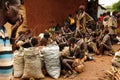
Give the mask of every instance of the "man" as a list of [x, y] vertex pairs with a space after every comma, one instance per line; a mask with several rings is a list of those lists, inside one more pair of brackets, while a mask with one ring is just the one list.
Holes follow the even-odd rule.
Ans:
[[97, 37], [97, 33], [92, 33], [90, 36], [90, 37], [87, 42], [88, 50], [90, 52], [92, 52], [96, 54], [99, 54], [99, 52], [97, 48], [96, 37]]
[[[74, 37], [70, 37], [72, 38], [68, 39], [68, 43], [69, 47], [68, 45], [69, 48], [69, 52], [68, 56], [64, 55], [61, 55], [61, 62], [63, 67], [66, 71], [66, 73], [64, 77], [65, 78], [69, 76], [70, 75], [70, 78], [74, 78], [76, 75], [76, 73], [73, 69], [71, 65], [73, 64], [75, 58], [74, 54], [76, 46], [76, 41]], [[71, 74], [71, 76], [69, 73], [70, 70]]]
[[79, 41], [76, 42], [78, 43], [76, 43], [79, 49], [77, 49], [75, 55], [80, 55], [78, 56], [82, 59], [85, 55], [88, 55], [87, 40], [85, 36], [85, 34], [81, 34], [80, 36], [79, 34]]
[[13, 68], [12, 59], [13, 55], [12, 54], [12, 48], [10, 44], [10, 40], [7, 34], [6, 27], [5, 29], [4, 24], [8, 22], [13, 25], [15, 25], [15, 27], [13, 27], [11, 37], [11, 41], [14, 37], [13, 34], [15, 34], [15, 33], [18, 28], [18, 27], [22, 22], [22, 21], [19, 17], [19, 12], [20, 4], [21, 6], [20, 0], [0, 0], [0, 80], [9, 80], [11, 79], [12, 71], [13, 71], [12, 66]]
[[113, 55], [114, 50], [113, 50], [110, 37], [108, 33], [109, 33], [108, 27], [107, 29], [106, 27], [103, 33], [103, 37], [102, 40], [99, 45], [99, 51], [101, 55], [105, 54], [109, 55]]
[[93, 19], [90, 15], [85, 12], [85, 6], [84, 5], [80, 5], [79, 8], [79, 10], [77, 16], [77, 18], [76, 27], [77, 25], [76, 29], [81, 29], [82, 33], [86, 33], [86, 28], [87, 24], [90, 24], [93, 20]]
[[116, 32], [117, 26], [117, 18], [115, 16], [116, 13], [114, 11], [111, 17], [110, 12], [107, 12], [107, 14], [104, 18], [103, 23], [104, 27], [108, 27], [110, 37], [111, 37], [112, 44], [117, 42], [116, 38], [117, 30]]

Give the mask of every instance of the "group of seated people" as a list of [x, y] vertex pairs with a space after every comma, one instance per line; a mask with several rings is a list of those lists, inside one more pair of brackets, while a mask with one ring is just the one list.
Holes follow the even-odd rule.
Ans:
[[[59, 46], [59, 47], [60, 59], [59, 57], [61, 64], [61, 72], [65, 74], [64, 77], [65, 78], [69, 76], [70, 78], [74, 78], [77, 74], [78, 73], [82, 72], [84, 67], [84, 62], [88, 60], [92, 60], [94, 59], [90, 57], [92, 57], [91, 54], [102, 55], [106, 54], [109, 55], [114, 55], [114, 50], [112, 48], [111, 40], [109, 34], [108, 35], [109, 31], [107, 28], [102, 29], [104, 30], [102, 31], [92, 31], [92, 30], [86, 33], [82, 33], [80, 29], [73, 31], [70, 30], [69, 27], [66, 26], [62, 27], [59, 30], [55, 31], [46, 31], [42, 37], [38, 37], [32, 36], [32, 35], [29, 29], [25, 30], [26, 31], [21, 31], [20, 30], [19, 35], [16, 39], [13, 48], [14, 46], [14, 50], [19, 50], [20, 46], [25, 47], [23, 48], [35, 47], [39, 47], [41, 52], [42, 50], [42, 48], [48, 46], [48, 45], [50, 41], [51, 40], [57, 43], [55, 44]], [[78, 61], [76, 66], [75, 62], [76, 58], [77, 60], [78, 58], [79, 62]], [[44, 56], [44, 53], [43, 54]]]
[[[93, 19], [90, 18], [91, 22], [92, 23], [86, 23], [86, 26], [83, 27], [83, 26], [79, 24], [79, 27], [76, 26], [76, 21], [73, 20], [71, 14], [69, 17], [69, 20], [66, 20], [65, 25], [62, 27], [60, 27], [58, 23], [56, 26], [52, 27], [48, 30], [45, 30], [45, 33], [39, 33], [42, 35], [35, 37], [37, 36], [32, 36], [32, 35], [29, 29], [28, 29], [24, 31], [20, 31], [18, 36], [15, 40], [13, 47], [13, 51], [18, 50], [22, 47], [25, 48], [35, 47], [39, 47], [39, 53], [40, 51], [42, 55], [43, 54], [45, 61], [42, 61], [43, 65], [46, 65], [46, 67], [42, 67], [42, 70], [46, 69], [48, 74], [51, 75], [49, 71], [51, 69], [47, 69], [52, 67], [54, 72], [54, 67], [56, 70], [58, 67], [56, 68], [55, 68], [55, 64], [51, 65], [52, 63], [52, 61], [47, 60], [49, 54], [50, 58], [52, 56], [54, 56], [53, 58], [49, 59], [51, 60], [52, 59], [54, 63], [57, 63], [56, 65], [60, 64], [59, 68], [60, 66], [61, 69], [58, 69], [58, 71], [60, 70], [60, 73], [64, 74], [64, 78], [68, 77], [73, 78], [78, 74], [76, 73], [80, 73], [84, 71], [84, 62], [89, 60], [93, 60], [94, 58], [91, 56], [95, 54], [98, 55], [103, 55], [105, 54], [111, 56], [115, 53], [112, 47], [111, 35], [109, 33], [109, 27], [103, 26], [98, 25], [100, 24], [94, 25]], [[81, 21], [79, 18], [81, 19], [79, 16], [77, 21]], [[59, 77], [52, 77], [56, 79]], [[58, 57], [57, 61], [55, 57]], [[54, 61], [54, 58], [55, 58], [56, 62]], [[53, 55], [57, 54], [57, 56], [56, 56]], [[70, 22], [72, 21], [73, 23]], [[97, 25], [97, 29], [96, 27]], [[58, 48], [59, 46], [59, 50]], [[47, 52], [47, 56], [46, 54]], [[60, 63], [59, 62], [60, 59]], [[49, 65], [48, 64], [49, 63], [50, 63]], [[51, 66], [49, 67], [47, 66]], [[58, 74], [57, 72], [56, 74]], [[84, 14], [85, 16], [85, 13]], [[87, 17], [87, 14], [86, 15]]]

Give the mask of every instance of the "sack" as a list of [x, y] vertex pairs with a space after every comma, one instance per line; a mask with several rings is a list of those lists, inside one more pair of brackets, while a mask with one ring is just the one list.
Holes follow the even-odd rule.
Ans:
[[112, 60], [112, 66], [114, 66], [120, 68], [120, 62], [118, 62], [113, 59]]
[[14, 77], [18, 78], [22, 76], [23, 75], [24, 65], [24, 60], [23, 55], [24, 55], [22, 50], [16, 50], [14, 53], [14, 64], [13, 62], [14, 67], [13, 65], [14, 71]]
[[60, 65], [60, 61], [59, 57], [60, 59], [59, 46], [55, 43], [54, 42], [48, 45], [42, 49], [42, 53], [43, 53], [45, 61], [45, 66], [48, 74], [55, 79], [59, 79], [58, 78], [60, 75], [60, 70], [61, 70]]
[[44, 76], [41, 70], [41, 64], [39, 52], [38, 48], [32, 47], [30, 48], [28, 48], [24, 50], [24, 58], [25, 62], [24, 69], [24, 73], [22, 77], [23, 78], [32, 78], [30, 77], [37, 78], [44, 78]]
[[79, 59], [75, 59], [72, 65], [74, 67], [75, 71], [80, 72], [80, 73], [84, 71], [84, 66], [83, 61], [82, 61]]

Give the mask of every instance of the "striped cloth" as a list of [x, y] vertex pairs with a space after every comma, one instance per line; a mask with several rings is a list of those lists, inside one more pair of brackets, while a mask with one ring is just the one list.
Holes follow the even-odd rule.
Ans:
[[10, 80], [11, 76], [12, 76], [13, 66], [13, 59], [12, 48], [10, 44], [10, 41], [8, 37], [7, 32], [5, 28], [6, 27], [0, 27], [0, 80]]

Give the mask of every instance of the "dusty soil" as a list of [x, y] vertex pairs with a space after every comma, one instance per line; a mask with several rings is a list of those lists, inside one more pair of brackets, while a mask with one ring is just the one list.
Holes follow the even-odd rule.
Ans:
[[[59, 80], [109, 80], [105, 75], [105, 71], [110, 69], [111, 66], [111, 62], [112, 58], [111, 56], [105, 56], [107, 55], [101, 56], [96, 56], [95, 54], [94, 59], [93, 61], [89, 61], [85, 62], [85, 71], [77, 75], [74, 79], [70, 79], [68, 78], [64, 79], [62, 75], [60, 76]], [[113, 47], [115, 51], [119, 48], [120, 48], [120, 45], [113, 45]], [[55, 80], [51, 78], [52, 77], [46, 76], [44, 80]], [[19, 80], [19, 78], [14, 78], [14, 80]], [[20, 28], [19, 30], [21, 30]], [[8, 31], [10, 31], [9, 29]]]
[[[85, 71], [79, 74], [73, 79], [65, 78], [67, 79], [64, 79], [62, 74], [59, 79], [60, 80], [109, 80], [107, 76], [106, 78], [105, 71], [110, 69], [111, 67], [111, 63], [112, 57], [110, 56], [106, 56], [108, 55], [100, 56], [96, 55], [95, 54], [94, 59], [93, 61], [86, 61], [85, 64]], [[115, 51], [120, 48], [120, 45], [113, 45], [113, 47]], [[46, 76], [44, 80], [55, 80], [51, 78], [52, 77]], [[16, 80], [20, 80], [18, 79], [13, 79]]]
[[[89, 61], [85, 62], [85, 71], [79, 74], [73, 79], [65, 78], [67, 79], [65, 79], [61, 76], [59, 80], [109, 80], [104, 76], [106, 74], [104, 73], [106, 69], [107, 71], [109, 69], [111, 65], [110, 60], [111, 62], [112, 57], [108, 56], [94, 56], [94, 60], [93, 61]], [[51, 80], [53, 79], [47, 78], [44, 79], [47, 80]]]

